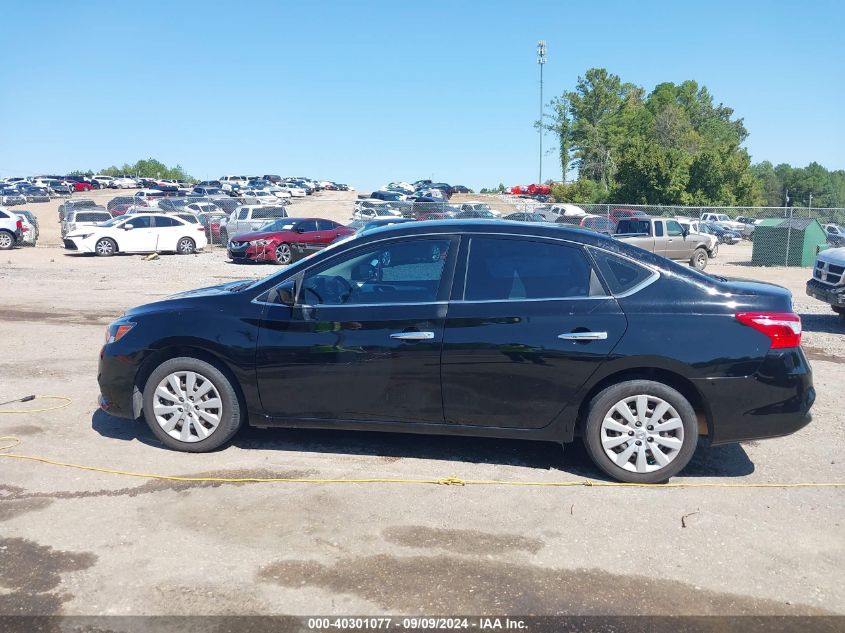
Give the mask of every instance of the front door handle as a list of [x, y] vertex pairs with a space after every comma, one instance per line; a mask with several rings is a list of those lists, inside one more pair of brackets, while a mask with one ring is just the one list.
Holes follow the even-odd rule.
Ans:
[[558, 335], [558, 339], [580, 341], [603, 340], [607, 339], [608, 334], [605, 332], [581, 331], [583, 332], [571, 332]]
[[413, 341], [434, 340], [434, 332], [426, 331], [418, 331], [416, 332], [403, 332], [390, 334], [390, 338], [405, 341]]

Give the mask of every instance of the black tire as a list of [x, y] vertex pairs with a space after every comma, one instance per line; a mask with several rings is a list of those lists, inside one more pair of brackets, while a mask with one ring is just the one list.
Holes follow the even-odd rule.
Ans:
[[[664, 482], [682, 470], [693, 456], [698, 441], [698, 421], [695, 411], [686, 398], [676, 390], [660, 382], [645, 380], [633, 380], [619, 383], [606, 388], [594, 397], [590, 403], [583, 431], [583, 438], [587, 451], [595, 464], [605, 473], [616, 480], [629, 483], [644, 483], [651, 484]], [[606, 418], [611, 416], [616, 404], [627, 398], [642, 395], [650, 396], [664, 401], [673, 408], [681, 420], [683, 436], [681, 445], [668, 464], [650, 472], [637, 472], [624, 468], [616, 463], [607, 453], [602, 443], [602, 426]], [[652, 451], [648, 442], [652, 441], [633, 438], [618, 448], [622, 453], [633, 442], [644, 442], [647, 451]], [[627, 435], [643, 433], [648, 428], [646, 422], [636, 428], [632, 426]], [[650, 466], [656, 464], [652, 453]], [[623, 425], [629, 426], [628, 422], [622, 420]], [[636, 459], [636, 449], [631, 459]]]
[[192, 238], [188, 237], [183, 237], [178, 241], [177, 246], [177, 253], [181, 255], [189, 255], [195, 253], [196, 249], [196, 243]]
[[0, 233], [0, 250], [9, 250], [14, 247], [16, 242], [16, 238], [14, 234], [9, 231], [3, 230]]
[[[167, 447], [178, 451], [199, 453], [213, 451], [223, 446], [231, 440], [244, 423], [245, 415], [232, 382], [220, 369], [205, 361], [191, 357], [177, 357], [164, 362], [151, 373], [144, 387], [143, 396], [143, 413], [145, 420], [155, 436]], [[168, 434], [157, 421], [154, 411], [154, 401], [159, 384], [170, 374], [182, 371], [194, 372], [209, 380], [218, 393], [222, 404], [219, 424], [205, 439], [188, 442], [177, 439]]]
[[95, 255], [103, 257], [109, 257], [114, 255], [117, 251], [117, 244], [112, 238], [102, 238], [95, 243]]
[[707, 251], [702, 247], [700, 247], [695, 250], [690, 259], [690, 266], [702, 272], [706, 267], [709, 260]]

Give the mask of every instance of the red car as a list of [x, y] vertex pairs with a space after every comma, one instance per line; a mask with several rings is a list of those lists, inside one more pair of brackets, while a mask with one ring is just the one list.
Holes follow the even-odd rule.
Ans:
[[631, 219], [649, 217], [647, 214], [640, 210], [618, 208], [610, 210], [608, 216], [611, 222], [618, 224], [623, 219]]
[[292, 263], [295, 258], [310, 254], [325, 247], [337, 238], [352, 234], [354, 230], [330, 220], [318, 218], [282, 218], [274, 221], [254, 232], [236, 234], [230, 240], [228, 246], [228, 255], [233, 262], [262, 261], [285, 265]]
[[73, 184], [73, 192], [85, 192], [93, 190], [93, 185], [90, 183], [82, 181], [74, 181]]

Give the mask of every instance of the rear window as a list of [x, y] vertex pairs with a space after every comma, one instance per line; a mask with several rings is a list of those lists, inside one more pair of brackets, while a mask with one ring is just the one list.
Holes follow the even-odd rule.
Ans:
[[623, 219], [618, 222], [617, 231], [619, 233], [628, 233], [649, 234], [650, 228], [648, 220]]
[[616, 295], [624, 293], [634, 288], [648, 279], [655, 274], [652, 270], [639, 265], [629, 260], [598, 249], [591, 249], [595, 261], [611, 292]]
[[254, 210], [252, 216], [253, 219], [282, 218], [287, 217], [287, 213], [283, 207], [262, 207]]
[[78, 222], [103, 222], [111, 219], [111, 215], [107, 213], [81, 212], [76, 214], [75, 221]]

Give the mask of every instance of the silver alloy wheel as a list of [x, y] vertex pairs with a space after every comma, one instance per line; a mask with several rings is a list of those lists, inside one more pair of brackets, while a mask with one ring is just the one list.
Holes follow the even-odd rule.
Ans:
[[153, 396], [153, 413], [162, 430], [175, 439], [184, 442], [196, 442], [206, 439], [217, 430], [223, 414], [221, 397], [215, 385], [203, 375], [193, 371], [176, 371], [165, 377], [158, 385]]
[[101, 239], [96, 243], [95, 247], [97, 254], [105, 256], [113, 254], [114, 250], [114, 246], [110, 239]]
[[8, 232], [2, 231], [4, 232], [0, 232], [0, 249], [4, 250], [10, 248], [12, 245], [12, 236]]
[[194, 252], [195, 246], [193, 240], [190, 238], [182, 238], [179, 242], [177, 247], [179, 252], [182, 254], [190, 254]]
[[281, 243], [276, 249], [275, 253], [277, 261], [282, 264], [290, 264], [292, 257], [292, 252], [290, 246], [285, 243]]
[[657, 471], [665, 467], [676, 458], [684, 443], [684, 432], [683, 423], [677, 411], [667, 401], [655, 396], [642, 394], [624, 398], [618, 402], [607, 412], [601, 425], [600, 438], [604, 450], [608, 458], [619, 467], [632, 472], [641, 473], [649, 473]]

